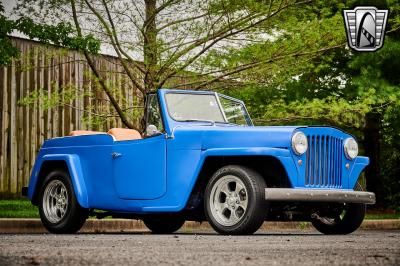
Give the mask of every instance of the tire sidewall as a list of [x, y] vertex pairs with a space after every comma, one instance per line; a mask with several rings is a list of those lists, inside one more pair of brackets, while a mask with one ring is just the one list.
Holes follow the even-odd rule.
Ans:
[[320, 232], [324, 234], [332, 235], [349, 234], [355, 231], [359, 228], [363, 221], [365, 216], [366, 208], [365, 204], [358, 204], [349, 204], [346, 209], [346, 212], [343, 218], [339, 223], [335, 224], [327, 224], [319, 220], [312, 220], [313, 226]]
[[[208, 184], [206, 188], [204, 201], [205, 207], [205, 212], [207, 219], [210, 223], [213, 228], [218, 232], [224, 234], [236, 234], [238, 231], [240, 235], [243, 227], [252, 222], [256, 213], [264, 201], [260, 196], [257, 185], [252, 182], [250, 176], [249, 178], [249, 173], [251, 170], [241, 166], [227, 166], [220, 169], [213, 175]], [[248, 199], [248, 205], [244, 214], [240, 221], [234, 225], [230, 226], [226, 226], [222, 225], [215, 219], [211, 213], [210, 204], [211, 193], [212, 189], [218, 180], [227, 175], [232, 175], [239, 178], [243, 183], [246, 187]]]
[[[50, 232], [55, 233], [62, 233], [70, 226], [72, 218], [74, 212], [75, 214], [79, 205], [76, 199], [72, 184], [69, 175], [63, 170], [54, 170], [46, 176], [40, 191], [39, 198], [39, 213], [43, 224]], [[66, 188], [68, 195], [68, 201], [67, 208], [66, 212], [64, 216], [59, 222], [55, 223], [50, 222], [47, 218], [44, 212], [43, 207], [43, 203], [44, 193], [49, 183], [54, 180], [58, 180], [62, 182]]]
[[147, 218], [143, 219], [143, 222], [149, 230], [156, 234], [168, 234], [173, 233], [177, 231], [184, 225], [185, 221], [184, 219], [159, 218], [156, 219], [152, 218]]

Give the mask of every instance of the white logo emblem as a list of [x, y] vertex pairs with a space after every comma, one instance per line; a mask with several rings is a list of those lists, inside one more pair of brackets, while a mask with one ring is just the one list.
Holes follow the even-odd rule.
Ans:
[[355, 50], [360, 51], [374, 51], [382, 47], [383, 43], [387, 18], [388, 10], [379, 10], [374, 7], [357, 7], [353, 10], [344, 10], [343, 12], [347, 34], [348, 42], [349, 46]]

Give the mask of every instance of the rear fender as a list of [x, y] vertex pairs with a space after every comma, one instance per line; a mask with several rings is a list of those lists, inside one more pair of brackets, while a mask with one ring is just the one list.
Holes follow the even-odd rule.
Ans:
[[28, 193], [28, 198], [32, 201], [36, 192], [40, 189], [40, 182], [39, 178], [46, 178], [43, 176], [38, 176], [45, 161], [63, 161], [67, 166], [77, 200], [80, 205], [85, 208], [89, 208], [88, 198], [87, 191], [83, 175], [82, 168], [79, 156], [75, 154], [48, 154], [39, 158], [35, 163], [30, 180], [29, 184]]

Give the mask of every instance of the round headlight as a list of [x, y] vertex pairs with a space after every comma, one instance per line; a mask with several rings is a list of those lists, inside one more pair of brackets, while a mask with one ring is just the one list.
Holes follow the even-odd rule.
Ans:
[[354, 138], [347, 138], [344, 142], [344, 149], [346, 157], [350, 160], [352, 160], [357, 157], [358, 153], [358, 145]]
[[297, 132], [293, 135], [292, 140], [292, 147], [294, 151], [297, 155], [301, 155], [305, 153], [306, 152], [308, 147], [308, 143], [307, 138], [303, 132]]

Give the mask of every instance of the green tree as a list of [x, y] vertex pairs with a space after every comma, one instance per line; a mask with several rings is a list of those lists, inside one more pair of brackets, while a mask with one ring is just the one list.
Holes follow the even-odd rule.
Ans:
[[10, 63], [12, 59], [18, 56], [18, 49], [17, 49], [13, 46], [11, 41], [8, 36], [13, 30], [15, 26], [13, 21], [7, 19], [4, 15], [4, 8], [1, 2], [0, 5], [0, 66], [2, 66]]
[[[74, 24], [74, 35], [79, 38], [93, 34], [106, 48], [119, 57], [125, 73], [130, 79], [132, 89], [141, 91], [143, 100], [146, 93], [166, 86], [200, 88], [209, 88], [211, 84], [219, 84], [235, 80], [240, 73], [267, 66], [273, 62], [284, 61], [295, 57], [299, 63], [301, 58], [312, 56], [343, 44], [345, 40], [327, 36], [322, 38], [317, 33], [312, 34], [312, 28], [317, 27], [325, 30], [326, 25], [315, 19], [301, 28], [313, 39], [306, 42], [306, 36], [300, 41], [290, 35], [297, 23], [301, 24], [309, 19], [305, 14], [309, 11], [319, 13], [317, 6], [310, 10], [311, 0], [274, 0], [268, 1], [246, 0], [239, 1], [221, 0], [196, 1], [192, 0], [151, 0], [124, 2], [107, 0], [89, 1], [85, 0], [57, 1], [44, 1], [20, 0], [17, 9], [21, 17], [28, 17], [41, 24], [52, 23]], [[235, 51], [241, 47], [245, 49], [254, 43], [253, 52], [262, 53], [262, 47], [255, 44], [268, 42], [276, 49], [265, 56], [260, 62], [257, 57], [244, 60], [231, 64], [213, 60], [212, 65], [208, 62], [211, 58], [209, 54], [217, 55], [223, 53], [226, 58], [226, 52]], [[128, 127], [137, 128], [115, 100], [115, 96], [107, 81], [107, 77], [99, 71], [90, 52], [84, 49], [85, 57], [101, 87], [105, 91], [124, 124]], [[280, 46], [278, 42], [270, 42], [277, 36], [280, 40], [291, 39]], [[339, 23], [336, 16], [330, 23]], [[299, 32], [296, 36], [302, 36], [303, 32]], [[40, 9], [32, 8], [39, 5]], [[143, 60], [143, 64], [136, 60]]]
[[45, 44], [51, 44], [59, 46], [62, 46], [77, 50], [84, 51], [94, 54], [98, 53], [100, 47], [100, 43], [98, 40], [94, 39], [92, 35], [80, 36], [73, 36], [74, 29], [70, 23], [59, 22], [58, 24], [54, 25], [42, 24], [35, 22], [30, 17], [22, 17], [16, 20], [13, 20], [6, 17], [4, 13], [4, 7], [0, 2], [0, 65], [3, 66], [11, 63], [12, 59], [18, 57], [19, 53], [18, 49], [13, 46], [9, 36], [14, 31], [18, 31], [26, 35], [32, 39], [36, 39]]
[[[400, 22], [399, 1], [384, 1], [375, 3], [381, 9], [390, 8], [384, 47], [374, 53], [356, 52], [344, 47], [331, 50], [321, 56], [312, 58], [300, 65], [293, 61], [295, 67], [291, 67], [288, 61], [274, 69], [259, 69], [259, 73], [250, 73], [242, 78], [247, 89], [241, 90], [226, 89], [226, 92], [246, 99], [256, 121], [260, 124], [276, 125], [289, 124], [318, 124], [338, 126], [356, 135], [360, 141], [362, 152], [370, 158], [370, 166], [366, 169], [367, 189], [376, 192], [378, 203], [384, 205], [399, 206], [399, 196], [400, 185], [397, 177], [400, 173], [399, 168], [399, 150], [396, 144], [400, 131], [399, 125], [397, 121], [400, 101], [400, 40], [399, 36]], [[343, 5], [333, 4], [326, 6], [324, 13], [329, 20], [340, 15]], [[349, 3], [348, 8], [357, 5], [372, 5], [364, 1], [360, 2]], [[242, 60], [243, 56], [231, 56], [231, 61]], [[335, 30], [344, 31], [343, 24]], [[259, 54], [258, 60], [262, 60], [263, 55]], [[265, 50], [271, 48], [264, 46]], [[247, 50], [242, 52], [248, 54]]]

